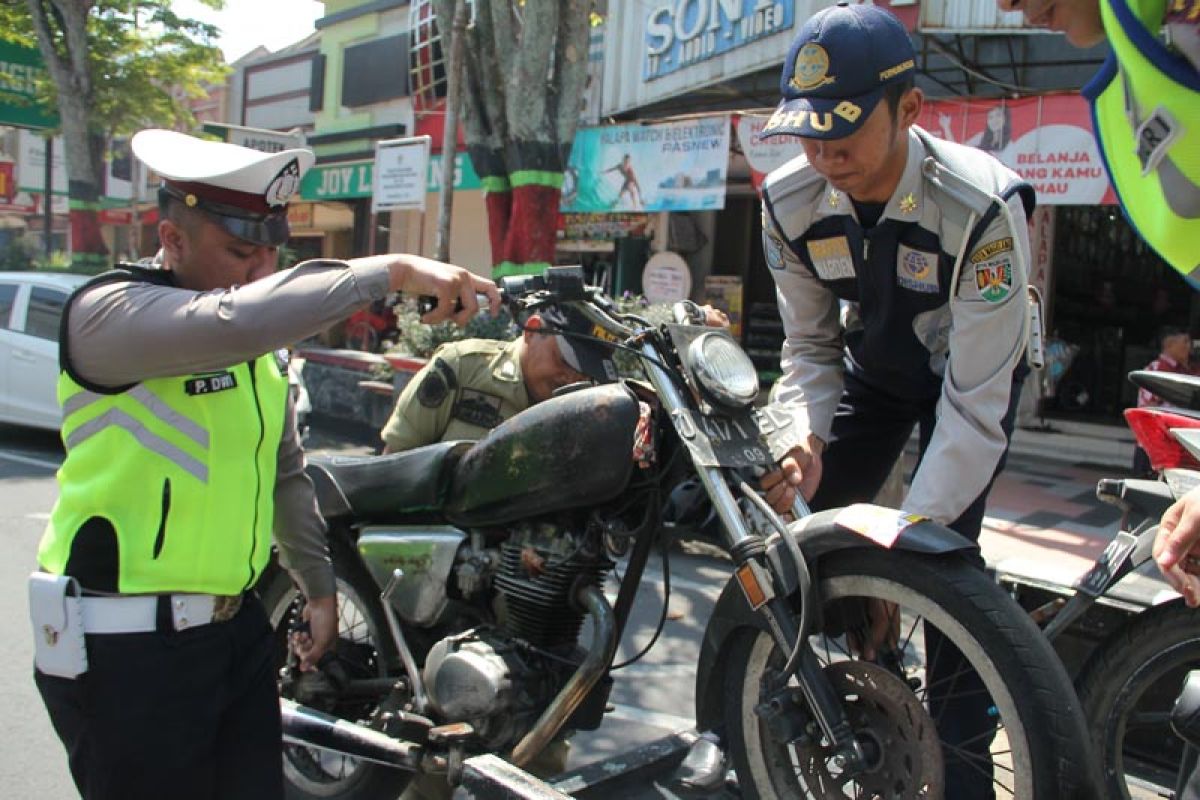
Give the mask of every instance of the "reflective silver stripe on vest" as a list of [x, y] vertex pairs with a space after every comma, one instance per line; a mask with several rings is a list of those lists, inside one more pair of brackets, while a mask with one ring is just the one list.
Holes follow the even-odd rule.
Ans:
[[[198, 445], [207, 450], [209, 446], [209, 433], [203, 428], [190, 419], [176, 411], [151, 392], [143, 385], [139, 385], [128, 391], [127, 395], [135, 399], [154, 416], [165, 424], [191, 439]], [[64, 421], [73, 414], [109, 396], [84, 390], [70, 397], [63, 403]]]
[[121, 427], [128, 431], [143, 447], [165, 458], [192, 475], [203, 483], [207, 483], [208, 470], [205, 464], [173, 444], [147, 429], [140, 421], [121, 409], [113, 408], [78, 427], [67, 436], [66, 442], [67, 448], [73, 448], [110, 426]]
[[143, 385], [138, 385], [127, 393], [137, 400], [155, 416], [191, 439], [203, 448], [207, 450], [209, 446], [209, 435], [207, 431], [188, 418], [173, 409], [152, 393]]
[[70, 416], [74, 413], [102, 399], [107, 396], [85, 390], [77, 393], [66, 400], [63, 405], [64, 419]]

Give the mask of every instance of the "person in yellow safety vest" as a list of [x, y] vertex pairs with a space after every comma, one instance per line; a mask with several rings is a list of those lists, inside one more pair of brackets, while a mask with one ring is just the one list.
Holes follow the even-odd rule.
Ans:
[[1094, 128], [1103, 158], [1121, 207], [1139, 235], [1194, 286], [1200, 287], [1200, 171], [1200, 0], [997, 0], [1003, 10], [1023, 10], [1029, 23], [1063, 32], [1072, 45], [1089, 48], [1107, 40], [1113, 50], [1102, 68], [1082, 91], [1092, 105]]
[[[1200, 0], [996, 0], [1001, 11], [1022, 11], [1028, 23], [1064, 33], [1070, 44], [1080, 48], [1098, 45], [1107, 39], [1113, 50], [1103, 68], [1084, 90], [1093, 107], [1095, 132], [1121, 207], [1140, 235], [1195, 287], [1200, 287]], [[1197, 487], [1170, 507], [1161, 520], [1153, 554], [1161, 572], [1192, 608], [1200, 605], [1200, 491]]]
[[168, 798], [283, 798], [282, 741], [270, 626], [251, 588], [267, 563], [273, 533], [284, 565], [308, 600], [304, 614], [311, 630], [294, 641], [303, 669], [312, 669], [338, 637], [335, 583], [312, 485], [306, 476], [285, 369], [274, 353], [396, 290], [438, 296], [439, 304], [423, 320], [465, 322], [478, 311], [477, 293], [487, 293], [494, 313], [500, 301], [495, 284], [457, 267], [409, 255], [310, 261], [276, 273], [277, 249], [288, 240], [287, 203], [315, 158], [307, 148], [268, 154], [157, 129], [137, 133], [132, 143], [136, 156], [164, 179], [159, 194], [162, 269], [122, 266], [81, 286], [66, 303], [61, 329], [59, 394], [66, 458], [58, 474], [60, 493], [38, 551], [39, 570], [30, 577], [30, 607], [35, 639], [35, 681], [85, 800]]

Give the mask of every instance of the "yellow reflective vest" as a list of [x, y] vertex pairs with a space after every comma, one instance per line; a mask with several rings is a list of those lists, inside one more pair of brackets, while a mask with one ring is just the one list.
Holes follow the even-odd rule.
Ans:
[[1200, 75], [1186, 58], [1171, 51], [1157, 35], [1164, 19], [1166, 0], [1100, 0], [1103, 23], [1113, 51], [1103, 68], [1082, 91], [1092, 104], [1093, 123], [1110, 178], [1125, 214], [1138, 232], [1163, 259], [1195, 285], [1200, 287]]
[[121, 389], [85, 388], [64, 358], [57, 394], [64, 411], [62, 434], [67, 456], [58, 473], [60, 495], [39, 548], [38, 561], [49, 573], [74, 575], [88, 589], [129, 594], [187, 592], [233, 595], [250, 587], [262, 571], [269, 556], [278, 450], [284, 430], [288, 381], [275, 354], [209, 373], [150, 379]]

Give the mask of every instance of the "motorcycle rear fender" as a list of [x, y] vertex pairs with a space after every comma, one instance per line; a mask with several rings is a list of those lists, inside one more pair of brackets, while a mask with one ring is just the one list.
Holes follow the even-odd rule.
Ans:
[[[722, 722], [725, 661], [719, 657], [730, 638], [744, 627], [768, 631], [766, 620], [751, 608], [736, 580], [731, 578], [716, 603], [703, 637], [696, 679], [696, 722], [699, 730], [711, 730]], [[842, 508], [816, 513], [792, 525], [790, 531], [805, 557], [814, 581], [819, 580], [821, 560], [833, 553], [856, 549], [876, 549], [883, 546], [864, 535], [835, 522]], [[956, 531], [924, 518], [900, 529], [889, 549], [939, 556], [957, 552], [977, 550], [977, 546]], [[783, 583], [782, 590], [787, 595], [795, 594], [799, 586], [790, 550], [777, 534], [767, 540], [767, 556], [772, 562], [773, 570]]]

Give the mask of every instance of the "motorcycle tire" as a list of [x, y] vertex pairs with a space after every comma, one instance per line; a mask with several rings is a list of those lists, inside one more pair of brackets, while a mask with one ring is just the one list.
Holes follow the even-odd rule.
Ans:
[[[1097, 647], [1080, 672], [1077, 684], [1097, 758], [1101, 765], [1107, 798], [1118, 800], [1147, 796], [1175, 797], [1185, 745], [1170, 728], [1169, 713], [1189, 671], [1200, 666], [1200, 609], [1189, 609], [1181, 599], [1147, 609], [1124, 623]], [[1131, 791], [1131, 780], [1139, 787]], [[1139, 794], [1147, 789], [1154, 794]]]
[[[990, 757], [996, 798], [1094, 799], [1095, 780], [1080, 709], [1063, 666], [1040, 632], [1002, 590], [981, 571], [956, 556], [929, 557], [900, 552], [858, 550], [835, 553], [820, 560], [817, 571], [824, 629], [810, 637], [811, 647], [835, 685], [859, 741], [875, 739], [875, 766], [855, 780], [837, 772], [817, 728], [808, 720], [795, 677], [789, 681], [804, 733], [774, 734], [763, 715], [764, 687], [787, 660], [766, 631], [745, 629], [732, 640], [725, 654], [724, 719], [742, 795], [767, 800], [801, 797], [826, 798], [885, 796], [892, 798], [932, 798], [960, 796], [944, 789], [943, 754], [951, 752], [930, 714], [924, 649], [925, 633], [932, 624], [962, 652], [990, 694], [985, 725], [996, 719], [996, 734], [985, 755], [969, 756], [984, 765]], [[838, 609], [867, 608], [873, 599], [897, 604], [895, 661], [863, 662], [848, 643], [850, 624], [837, 630]], [[878, 692], [866, 685], [882, 674]], [[847, 675], [839, 689], [833, 677]]]
[[[410, 773], [336, 754], [284, 743], [285, 797], [292, 800], [395, 800], [413, 778]], [[331, 544], [331, 554], [337, 582], [339, 626], [338, 657], [350, 656], [359, 670], [367, 669], [380, 678], [388, 673], [389, 665], [398, 664], [398, 657], [392, 644], [379, 596], [379, 590], [346, 545]], [[287, 637], [300, 597], [287, 572], [281, 568], [259, 591], [275, 636], [275, 671], [284, 668], [288, 652]], [[359, 705], [337, 708], [333, 713], [356, 721], [365, 717], [372, 709], [368, 706]]]

